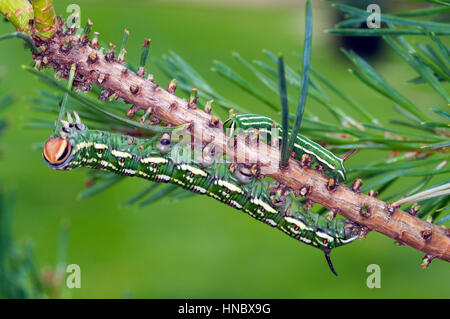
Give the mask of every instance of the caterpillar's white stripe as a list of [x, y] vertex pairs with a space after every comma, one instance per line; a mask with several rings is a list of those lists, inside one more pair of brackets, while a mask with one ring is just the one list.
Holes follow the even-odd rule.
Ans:
[[241, 122], [242, 125], [248, 125], [246, 126], [255, 125], [259, 125], [266, 124], [270, 125], [275, 126], [274, 122]]
[[175, 179], [174, 177], [173, 181], [178, 184], [184, 186], [185, 186], [185, 183], [178, 179]]
[[242, 209], [242, 206], [238, 203], [237, 202], [232, 200], [229, 204], [237, 209]]
[[206, 189], [199, 186], [194, 186], [193, 189], [198, 192], [204, 194], [208, 191]]
[[115, 170], [118, 170], [118, 168], [114, 165], [113, 164], [108, 162], [104, 160], [103, 159], [100, 163], [102, 166], [107, 167], [109, 166], [110, 167]]
[[345, 244], [346, 244], [353, 241], [359, 237], [360, 236], [356, 236], [352, 237], [348, 239], [344, 240], [345, 239], [340, 239], [341, 242]]
[[313, 229], [309, 227], [307, 227], [304, 223], [299, 220], [295, 219], [291, 217], [285, 217], [285, 220], [289, 222], [290, 223], [294, 224], [300, 228], [302, 230], [314, 231], [313, 230]]
[[222, 197], [219, 196], [214, 193], [210, 192], [207, 192], [208, 195], [220, 201], [223, 201]]
[[131, 169], [124, 169], [123, 172], [128, 175], [135, 175], [136, 173], [136, 171]]
[[111, 150], [111, 154], [117, 157], [128, 158], [132, 158], [132, 155], [129, 153], [116, 150]]
[[265, 219], [265, 220], [270, 226], [275, 227], [278, 225], [276, 222], [270, 219]]
[[267, 212], [274, 214], [278, 214], [278, 211], [274, 209], [269, 205], [265, 202], [261, 200], [258, 198], [251, 198], [251, 203], [253, 203], [257, 205], [259, 205], [264, 208]]
[[167, 163], [168, 161], [168, 159], [161, 157], [148, 157], [146, 158], [142, 158], [141, 161], [143, 163]]
[[77, 143], [75, 150], [74, 149], [74, 154], [80, 150], [84, 148], [92, 147], [91, 146], [95, 143], [91, 142], [82, 142], [78, 144]]
[[96, 149], [108, 149], [108, 145], [104, 144], [95, 143], [94, 146]]
[[171, 178], [170, 176], [166, 175], [159, 174], [161, 175], [156, 175], [156, 178], [159, 180], [169, 181]]
[[236, 118], [239, 120], [245, 120], [262, 119], [271, 120], [271, 119], [265, 116], [261, 116], [249, 115], [245, 116], [247, 115], [241, 115]]
[[325, 233], [318, 231], [316, 233], [319, 237], [324, 238], [330, 241], [333, 241], [334, 239], [333, 237]]
[[149, 175], [141, 171], [138, 171], [138, 174], [144, 177], [148, 178], [149, 176]]
[[[340, 158], [330, 156], [328, 153], [324, 152], [324, 150], [313, 144], [309, 142], [305, 139], [303, 139], [297, 136], [296, 140], [299, 140], [315, 149], [317, 151], [327, 157], [331, 160], [335, 160]], [[306, 152], [308, 151], [307, 149], [296, 143], [295, 142], [294, 146], [301, 149]], [[265, 132], [267, 134], [271, 134], [271, 132], [266, 129], [260, 129], [261, 132]], [[279, 139], [282, 139], [282, 132], [280, 129]], [[314, 154], [316, 158], [317, 156], [315, 152], [309, 151], [310, 153], [308, 154]], [[331, 168], [333, 168], [334, 167], [330, 164], [327, 165]], [[318, 156], [318, 160], [324, 160], [319, 157]]]
[[195, 167], [189, 165], [183, 164], [182, 163], [179, 167], [183, 170], [187, 170], [195, 174], [196, 175], [198, 175], [206, 177], [207, 175], [208, 174], [204, 171]]
[[308, 239], [303, 237], [300, 237], [300, 240], [308, 244], [312, 243], [310, 242], [312, 241]]
[[236, 192], [241, 193], [243, 194], [244, 192], [241, 188], [233, 184], [223, 180], [215, 180], [214, 183], [220, 185], [220, 186], [224, 186], [231, 190], [232, 191]]

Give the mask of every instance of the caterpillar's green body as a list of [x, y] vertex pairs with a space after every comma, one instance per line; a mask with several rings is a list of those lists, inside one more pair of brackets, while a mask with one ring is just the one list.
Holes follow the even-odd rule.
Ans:
[[[305, 154], [309, 155], [315, 163], [323, 167], [325, 173], [329, 176], [341, 181], [346, 181], [345, 170], [342, 159], [315, 142], [299, 134], [297, 134], [293, 150], [296, 155], [296, 159], [300, 160], [302, 155]], [[224, 130], [228, 130], [228, 135], [232, 136], [240, 128], [245, 131], [257, 129], [261, 133], [265, 134], [267, 142], [271, 144], [272, 134], [272, 129], [278, 129], [278, 138], [281, 142], [283, 130], [280, 125], [273, 120], [265, 116], [249, 114], [234, 115], [224, 123]], [[291, 130], [289, 130], [288, 135], [290, 139], [291, 134]]]
[[53, 169], [65, 170], [83, 167], [105, 170], [120, 175], [135, 176], [156, 182], [171, 183], [200, 194], [204, 194], [242, 211], [263, 222], [279, 229], [300, 241], [325, 251], [328, 260], [331, 249], [349, 243], [358, 237], [353, 228], [341, 219], [335, 219], [331, 222], [324, 217], [310, 212], [297, 205], [295, 200], [278, 206], [271, 201], [269, 190], [269, 183], [255, 178], [244, 182], [237, 172], [231, 173], [227, 165], [220, 163], [211, 163], [207, 166], [193, 162], [175, 162], [170, 155], [171, 144], [167, 133], [161, 134], [151, 139], [139, 139], [132, 137], [100, 131], [88, 130], [80, 123], [66, 123], [62, 137], [50, 139], [44, 149], [44, 161]]

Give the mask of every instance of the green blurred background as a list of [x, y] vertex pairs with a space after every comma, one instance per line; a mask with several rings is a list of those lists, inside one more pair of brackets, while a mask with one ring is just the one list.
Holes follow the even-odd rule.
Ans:
[[[25, 117], [30, 115], [28, 97], [37, 95], [36, 90], [47, 88], [19, 66], [30, 63], [30, 53], [24, 50], [21, 41], [0, 42], [0, 66], [4, 76], [0, 83], [0, 93], [13, 92], [19, 98], [6, 114], [10, 121], [10, 128], [2, 138], [2, 144], [6, 150], [0, 166], [0, 180], [10, 189], [16, 189], [18, 194], [14, 218], [14, 234], [18, 241], [28, 238], [34, 242], [37, 261], [41, 266], [53, 266], [55, 262], [60, 223], [63, 218], [70, 220], [70, 242], [67, 262], [80, 265], [82, 278], [81, 288], [69, 291], [74, 298], [120, 298], [126, 296], [137, 298], [444, 298], [450, 297], [450, 271], [447, 263], [436, 259], [426, 271], [418, 267], [423, 254], [410, 248], [395, 246], [393, 240], [372, 232], [365, 240], [337, 249], [332, 255], [339, 277], [334, 277], [329, 270], [322, 253], [298, 242], [235, 210], [208, 198], [200, 196], [174, 203], [160, 201], [143, 209], [121, 206], [124, 200], [148, 183], [142, 180], [128, 179], [98, 196], [80, 201], [77, 196], [84, 187], [87, 171], [79, 170], [64, 173], [51, 170], [43, 163], [41, 153], [32, 149], [32, 144], [47, 139], [50, 131], [24, 129]], [[148, 66], [161, 86], [165, 87], [168, 81], [153, 63], [164, 53], [173, 49], [198, 70], [224, 96], [258, 113], [275, 116], [254, 99], [239, 91], [210, 71], [214, 58], [233, 66], [238, 66], [231, 56], [233, 49], [249, 60], [265, 58], [261, 49], [283, 52], [292, 67], [299, 64], [296, 54], [301, 51], [303, 39], [303, 5], [292, 0], [282, 4], [276, 2], [223, 4], [212, 1], [197, 4], [162, 1], [59, 1], [55, 2], [57, 13], [66, 17], [67, 4], [76, 3], [81, 6], [82, 24], [89, 17], [94, 23], [94, 30], [100, 32], [101, 41], [120, 44], [124, 27], [131, 31], [128, 47], [128, 59], [137, 65], [144, 37], [152, 37], [151, 56]], [[335, 17], [328, 3], [313, 1], [314, 25], [312, 64], [345, 92], [350, 93], [382, 119], [393, 118], [392, 104], [365, 87], [347, 72], [350, 65], [340, 54], [335, 37], [323, 33], [324, 29], [333, 27]], [[373, 64], [391, 83], [424, 110], [442, 102], [424, 86], [416, 86], [404, 83], [415, 74], [388, 50]], [[369, 289], [366, 285], [368, 264], [378, 264], [381, 268], [381, 289]], [[351, 158], [349, 165], [371, 159], [371, 153], [363, 153]], [[0, 33], [11, 32], [11, 26], [2, 22]], [[321, 107], [309, 101], [308, 108]]]

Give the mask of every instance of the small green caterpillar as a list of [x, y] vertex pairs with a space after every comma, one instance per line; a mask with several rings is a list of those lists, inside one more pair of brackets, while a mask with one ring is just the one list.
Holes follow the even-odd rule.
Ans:
[[74, 111], [75, 123], [69, 118], [69, 122], [63, 121], [63, 129], [58, 137], [49, 139], [44, 146], [43, 157], [46, 164], [53, 169], [66, 170], [82, 167], [105, 170], [120, 175], [141, 177], [154, 182], [171, 183], [196, 193], [204, 194], [242, 211], [304, 243], [311, 245], [324, 251], [331, 270], [336, 274], [330, 260], [331, 249], [350, 243], [358, 237], [358, 229], [341, 219], [335, 219], [330, 222], [323, 216], [306, 211], [291, 197], [283, 201], [272, 201], [269, 183], [256, 178], [246, 166], [237, 166], [232, 173], [227, 165], [213, 161], [189, 162], [176, 161], [171, 157], [172, 142], [168, 133], [162, 133], [150, 139], [140, 139], [128, 136], [101, 131], [89, 130], [81, 122], [78, 116]]
[[[308, 154], [316, 164], [322, 166], [327, 175], [341, 181], [346, 181], [345, 170], [343, 163], [343, 160], [313, 141], [299, 134], [297, 135], [293, 150], [296, 155], [296, 159], [300, 160], [303, 154]], [[273, 120], [265, 116], [246, 114], [233, 116], [225, 122], [223, 127], [225, 131], [229, 136], [233, 136], [240, 127], [245, 131], [253, 130], [257, 130], [261, 133], [266, 134], [267, 143], [271, 143], [271, 129], [278, 129], [278, 138], [281, 142], [283, 132], [281, 126]], [[289, 130], [288, 136], [291, 137], [291, 130]]]

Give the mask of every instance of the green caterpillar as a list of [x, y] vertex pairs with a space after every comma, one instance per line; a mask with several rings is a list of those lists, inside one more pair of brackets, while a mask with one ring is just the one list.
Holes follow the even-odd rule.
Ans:
[[[309, 155], [316, 164], [322, 166], [327, 175], [341, 181], [346, 181], [345, 170], [343, 163], [343, 160], [313, 141], [299, 134], [297, 135], [293, 150], [296, 155], [296, 160], [301, 160], [302, 155], [305, 154]], [[265, 116], [246, 114], [234, 115], [224, 123], [223, 127], [225, 131], [229, 136], [233, 136], [239, 128], [243, 129], [244, 131], [257, 130], [261, 133], [265, 133], [266, 137], [267, 143], [271, 143], [271, 129], [278, 129], [278, 138], [281, 142], [283, 130], [280, 125], [273, 120]], [[291, 130], [289, 130], [288, 135], [290, 138], [291, 134]]]
[[140, 139], [128, 136], [101, 131], [89, 130], [81, 122], [78, 116], [74, 111], [75, 123], [69, 116], [69, 122], [62, 121], [63, 127], [59, 137], [50, 138], [44, 146], [43, 157], [46, 164], [53, 169], [66, 170], [82, 167], [105, 170], [120, 175], [141, 177], [151, 181], [176, 184], [190, 191], [209, 196], [237, 209], [241, 210], [260, 221], [278, 229], [302, 242], [323, 250], [331, 270], [337, 275], [331, 263], [330, 256], [331, 249], [350, 243], [358, 237], [358, 228], [340, 219], [329, 221], [323, 216], [306, 211], [290, 196], [275, 200], [271, 200], [271, 190], [268, 182], [256, 178], [247, 166], [236, 166], [232, 173], [227, 165], [209, 160], [201, 160], [197, 162], [174, 161], [170, 151], [175, 148], [168, 133], [162, 133], [150, 139]]

